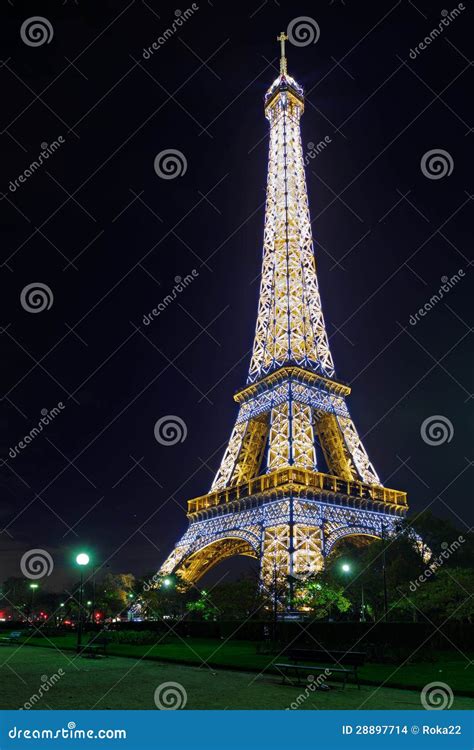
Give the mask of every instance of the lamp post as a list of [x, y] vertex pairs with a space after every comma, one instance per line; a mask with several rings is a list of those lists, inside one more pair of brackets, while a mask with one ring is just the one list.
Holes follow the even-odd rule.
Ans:
[[386, 546], [385, 527], [383, 523], [381, 526], [381, 538], [383, 546], [382, 553], [383, 582], [384, 602], [384, 619], [386, 623], [388, 620], [388, 596], [387, 591], [386, 568]]
[[96, 599], [96, 579], [95, 581], [96, 566], [93, 566], [92, 573], [93, 596], [92, 603], [92, 615], [91, 620], [93, 624], [95, 624], [96, 618], [95, 619]]
[[83, 609], [83, 573], [84, 567], [88, 565], [90, 561], [89, 555], [83, 552], [76, 555], [76, 563], [80, 569], [80, 580], [79, 603], [79, 618], [77, 636], [77, 652], [80, 652], [81, 647], [82, 631]]
[[40, 587], [37, 583], [31, 583], [29, 587], [31, 591], [30, 613], [31, 624], [34, 620], [33, 614], [33, 610], [34, 596], [35, 591]]
[[[364, 587], [361, 581], [361, 600], [360, 619], [361, 623], [366, 621], [365, 614]], [[344, 573], [351, 573], [351, 566], [347, 563], [343, 563], [341, 568]]]

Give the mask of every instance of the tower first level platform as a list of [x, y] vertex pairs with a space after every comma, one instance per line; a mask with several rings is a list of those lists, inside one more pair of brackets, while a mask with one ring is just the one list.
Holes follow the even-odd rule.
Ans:
[[349, 538], [356, 542], [362, 538], [380, 538], [391, 536], [395, 531], [397, 523], [407, 510], [406, 493], [353, 480], [349, 481], [323, 473], [295, 468], [287, 468], [261, 476], [246, 482], [193, 499], [188, 502], [189, 528], [160, 570], [161, 575], [177, 572], [186, 583], [194, 583], [216, 564], [233, 555], [243, 555], [260, 560], [260, 580], [268, 582], [277, 577], [282, 581], [288, 576], [304, 576], [316, 574], [323, 567], [324, 561], [339, 540]]

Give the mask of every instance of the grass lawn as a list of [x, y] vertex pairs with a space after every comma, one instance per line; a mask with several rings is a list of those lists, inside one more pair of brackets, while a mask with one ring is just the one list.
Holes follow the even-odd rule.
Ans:
[[[155, 690], [165, 682], [178, 683], [187, 695], [186, 709], [283, 709], [297, 705], [299, 710], [342, 709], [421, 709], [419, 691], [400, 690], [392, 688], [364, 686], [360, 690], [349, 684], [344, 691], [336, 686], [328, 692], [313, 692], [304, 686], [283, 686], [275, 675], [222, 669], [214, 670], [204, 666], [198, 667], [144, 659], [140, 660], [116, 656], [93, 659], [76, 656], [73, 652], [18, 644], [0, 647], [0, 707], [4, 709], [18, 709], [36, 693], [45, 677], [50, 677], [61, 669], [65, 674], [39, 699], [32, 704], [35, 709], [145, 709], [156, 710], [154, 699]], [[474, 709], [474, 699], [455, 696], [452, 709]]]
[[[282, 662], [282, 656], [256, 654], [256, 644], [248, 641], [185, 638], [181, 639], [173, 637], [155, 645], [110, 645], [107, 650], [111, 655], [216, 668], [224, 668], [249, 671], [264, 672], [268, 675], [277, 673], [271, 662]], [[370, 685], [381, 685], [406, 689], [420, 690], [427, 684], [434, 681], [446, 682], [454, 692], [474, 697], [474, 662], [468, 664], [458, 652], [436, 652], [432, 662], [423, 661], [412, 663], [399, 667], [393, 664], [382, 664], [368, 663], [359, 670], [361, 682]], [[42, 638], [31, 638], [28, 643], [35, 646], [47, 646], [61, 649], [75, 650], [75, 635], [55, 636], [49, 640]]]

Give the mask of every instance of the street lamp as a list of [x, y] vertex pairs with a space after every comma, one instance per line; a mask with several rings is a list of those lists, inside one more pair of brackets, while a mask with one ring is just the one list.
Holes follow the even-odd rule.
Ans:
[[[361, 601], [360, 618], [360, 622], [366, 622], [365, 613], [364, 589], [362, 581], [361, 584]], [[341, 566], [341, 570], [345, 573], [351, 573], [351, 565], [347, 563], [343, 563]]]
[[384, 619], [386, 623], [388, 620], [388, 597], [387, 590], [386, 567], [386, 548], [385, 527], [383, 523], [381, 526], [382, 554], [382, 565], [383, 581], [384, 603]]
[[77, 651], [80, 652], [81, 646], [82, 632], [83, 610], [83, 572], [84, 568], [88, 565], [90, 561], [90, 557], [87, 553], [81, 552], [76, 557], [76, 563], [80, 569], [80, 580], [79, 603], [79, 617], [77, 637]]
[[33, 623], [34, 618], [33, 617], [33, 609], [34, 597], [34, 593], [39, 587], [40, 586], [36, 583], [31, 583], [29, 587], [30, 587], [31, 593], [30, 614], [31, 622]]

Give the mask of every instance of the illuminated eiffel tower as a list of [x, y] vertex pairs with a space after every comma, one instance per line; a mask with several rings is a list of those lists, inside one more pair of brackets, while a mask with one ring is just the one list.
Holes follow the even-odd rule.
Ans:
[[[216, 564], [233, 555], [244, 555], [259, 559], [261, 581], [273, 580], [276, 570], [280, 579], [313, 574], [322, 568], [324, 560], [341, 538], [379, 537], [393, 533], [397, 520], [407, 512], [406, 493], [383, 487], [350, 417], [345, 400], [352, 389], [337, 380], [324, 321], [316, 272], [300, 131], [300, 118], [304, 109], [303, 88], [288, 74], [285, 53], [285, 34], [278, 38], [281, 44], [280, 74], [265, 95], [265, 114], [270, 124], [269, 164], [266, 201], [262, 274], [255, 338], [247, 385], [233, 397], [239, 406], [236, 422], [220, 466], [208, 494], [188, 501], [189, 528], [161, 567], [159, 575], [178, 574], [187, 582], [195, 582]], [[317, 470], [320, 458], [324, 459], [329, 474]]]

